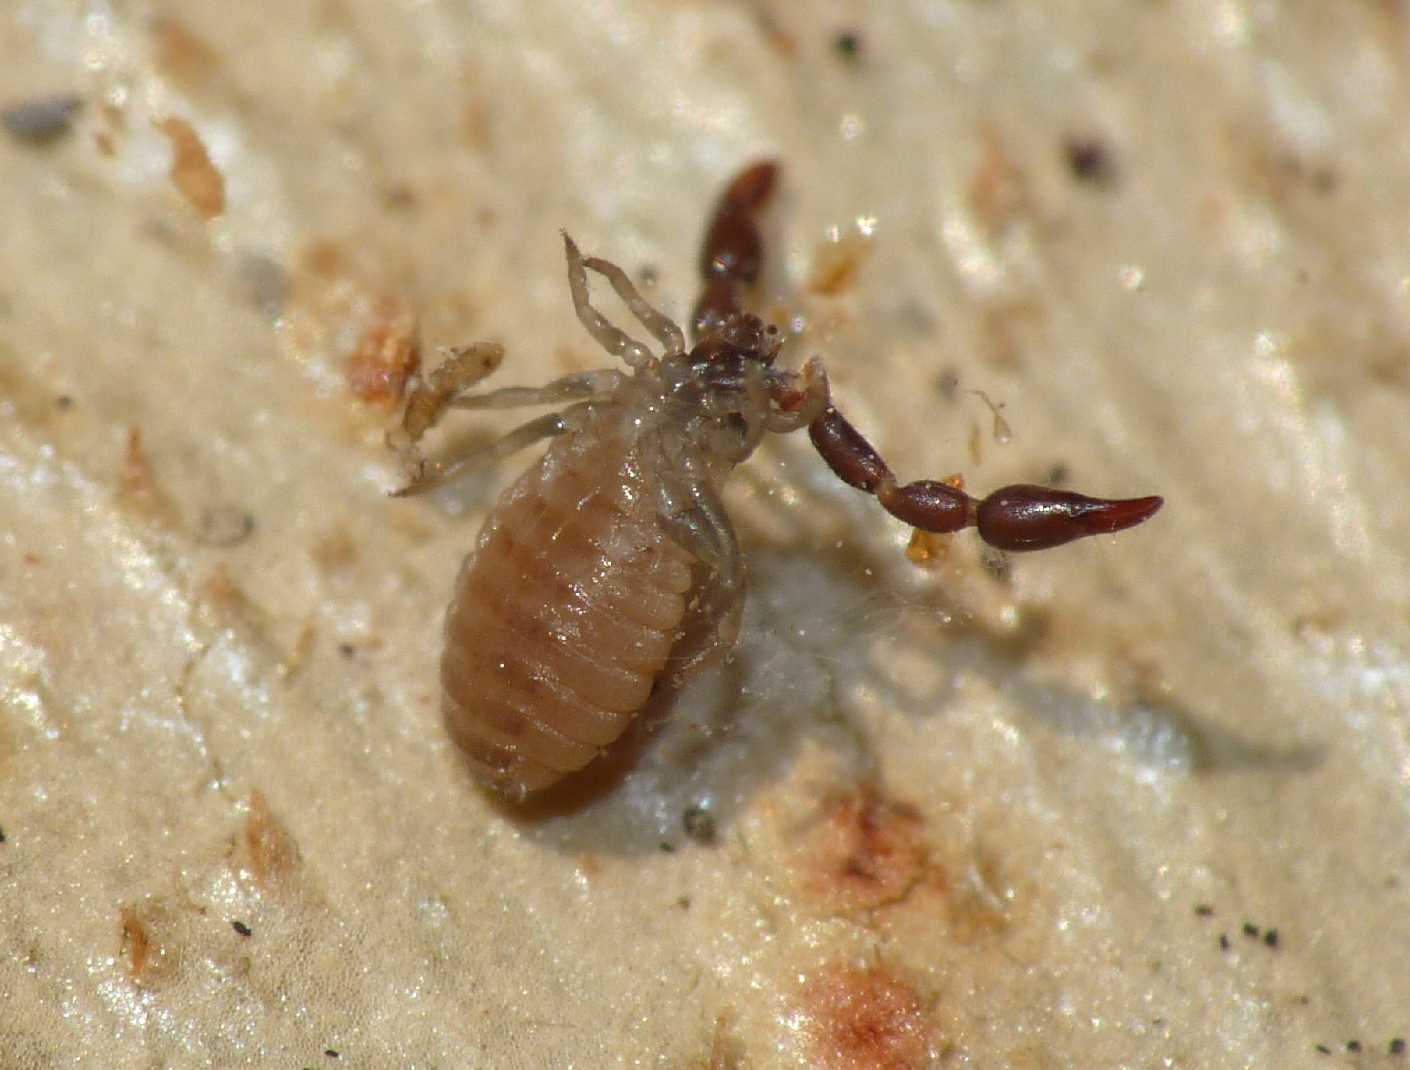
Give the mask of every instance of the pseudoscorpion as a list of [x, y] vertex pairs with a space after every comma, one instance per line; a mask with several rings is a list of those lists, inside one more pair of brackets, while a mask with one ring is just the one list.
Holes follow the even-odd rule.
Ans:
[[[552, 438], [546, 455], [501, 496], [460, 572], [446, 617], [441, 679], [446, 727], [483, 783], [519, 799], [583, 768], [624, 732], [669, 664], [685, 673], [731, 648], [739, 632], [746, 570], [719, 492], [734, 467], [748, 458], [765, 434], [807, 428], [812, 444], [840, 479], [875, 496], [888, 512], [920, 530], [947, 533], [974, 526], [984, 541], [1004, 550], [1035, 550], [1139, 525], [1163, 505], [1159, 496], [1109, 501], [1032, 485], [1009, 485], [978, 501], [943, 481], [898, 482], [881, 456], [832, 404], [824, 366], [814, 357], [798, 372], [776, 368], [778, 333], [744, 308], [745, 290], [759, 275], [762, 249], [756, 218], [776, 182], [777, 164], [760, 161], [736, 175], [717, 205], [701, 251], [703, 290], [691, 320], [691, 347], [677, 325], [645, 301], [624, 271], [606, 260], [584, 256], [565, 234], [569, 285], [578, 319], [595, 340], [629, 367], [568, 375], [539, 388], [512, 387], [479, 394], [466, 393], [499, 365], [504, 350], [489, 342], [454, 350], [444, 363], [412, 387], [400, 429], [389, 435], [412, 480], [399, 494], [418, 493], [541, 439]], [[424, 461], [418, 442], [448, 409], [494, 409], [545, 404], [567, 406], [529, 421], [493, 444], [437, 463]], [[587, 271], [603, 276], [661, 349], [659, 356], [605, 319], [589, 302]]]

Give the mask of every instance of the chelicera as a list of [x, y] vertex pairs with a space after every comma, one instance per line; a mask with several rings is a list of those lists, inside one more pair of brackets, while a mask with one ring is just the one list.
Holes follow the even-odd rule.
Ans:
[[[585, 766], [622, 734], [665, 671], [688, 672], [734, 646], [745, 595], [745, 566], [720, 494], [727, 477], [770, 434], [806, 429], [817, 452], [842, 481], [875, 496], [888, 512], [916, 528], [940, 534], [973, 527], [989, 545], [1012, 552], [1042, 549], [1139, 525], [1161, 507], [1159, 496], [1110, 501], [1033, 485], [1009, 485], [979, 500], [941, 480], [898, 481], [882, 457], [834, 405], [823, 364], [814, 356], [799, 372], [775, 366], [779, 335], [745, 308], [745, 294], [760, 272], [763, 248], [756, 218], [777, 182], [777, 164], [760, 161], [737, 175], [720, 198], [705, 237], [699, 266], [704, 284], [690, 323], [691, 337], [646, 301], [619, 266], [582, 253], [564, 236], [570, 292], [578, 318], [594, 340], [628, 367], [568, 375], [541, 387], [469, 392], [501, 363], [503, 348], [483, 342], [458, 350], [409, 392], [401, 427], [389, 437], [411, 480], [399, 494], [417, 494], [543, 439], [552, 439], [545, 456], [501, 496], [460, 572], [447, 614], [441, 676], [446, 727], [482, 783], [520, 799]], [[418, 448], [421, 438], [450, 409], [496, 409], [538, 405], [566, 406], [525, 423], [486, 448], [429, 463]], [[606, 319], [590, 304], [588, 272], [602, 276], [658, 346], [659, 354]]]

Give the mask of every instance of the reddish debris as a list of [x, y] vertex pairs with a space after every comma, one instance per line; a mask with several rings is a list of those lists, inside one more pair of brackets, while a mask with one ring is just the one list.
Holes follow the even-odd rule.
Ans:
[[407, 382], [420, 368], [420, 348], [417, 324], [414, 316], [404, 305], [394, 299], [385, 299], [376, 309], [374, 321], [363, 334], [356, 349], [346, 362], [344, 373], [349, 391], [360, 401], [391, 406], [399, 403], [404, 395]]
[[862, 970], [838, 965], [830, 968], [806, 986], [802, 996], [811, 1016], [815, 1057], [822, 1066], [860, 1070], [907, 1070], [930, 1065], [933, 1026], [915, 989], [881, 968]]
[[236, 863], [239, 867], [248, 871], [258, 885], [269, 887], [276, 886], [298, 869], [301, 859], [297, 845], [287, 827], [273, 814], [262, 792], [255, 790], [248, 799], [249, 813], [236, 841], [235, 848]]
[[924, 824], [919, 810], [907, 803], [884, 797], [875, 785], [869, 784], [829, 799], [824, 805], [824, 819], [815, 835], [807, 842], [805, 867], [810, 871], [809, 889], [828, 902], [829, 909], [852, 911], [872, 909], [901, 901], [921, 879], [927, 867], [927, 846], [923, 836]]
[[171, 142], [173, 157], [170, 172], [171, 179], [187, 202], [206, 220], [222, 215], [225, 207], [225, 182], [222, 174], [214, 165], [202, 141], [191, 124], [181, 118], [171, 117], [157, 125]]

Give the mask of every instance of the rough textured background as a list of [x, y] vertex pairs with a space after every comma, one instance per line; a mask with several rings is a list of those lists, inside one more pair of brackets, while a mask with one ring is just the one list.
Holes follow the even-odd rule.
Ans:
[[[71, 129], [40, 145], [21, 113], [0, 146], [0, 1063], [7, 1067], [1263, 1067], [1399, 1064], [1394, 1039], [1410, 1035], [1410, 569], [1408, 17], [1401, 2], [618, 2], [268, 3], [15, 0], [0, 6], [0, 102], [77, 94]], [[572, 318], [556, 230], [650, 278], [668, 311], [686, 312], [702, 221], [724, 179], [764, 152], [785, 162], [766, 296], [798, 329], [786, 359], [826, 354], [837, 395], [905, 477], [965, 472], [973, 489], [1054, 475], [1098, 494], [1164, 493], [1167, 510], [1140, 531], [996, 564], [967, 535], [908, 558], [906, 530], [828, 476], [800, 438], [770, 444], [730, 491], [754, 580], [739, 656], [663, 703], [667, 724], [595, 799], [533, 820], [498, 810], [471, 786], [439, 727], [435, 679], [440, 616], [454, 570], [512, 463], [434, 499], [389, 500], [386, 381], [418, 323], [427, 348], [487, 337], [511, 347], [500, 382], [534, 382], [603, 361]], [[490, 435], [500, 422], [461, 420], [449, 435]], [[1003, 407], [1004, 436], [975, 389]]]

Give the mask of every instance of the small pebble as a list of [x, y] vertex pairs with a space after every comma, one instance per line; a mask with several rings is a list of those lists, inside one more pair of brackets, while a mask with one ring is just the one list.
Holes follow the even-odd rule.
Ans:
[[686, 835], [696, 843], [708, 845], [715, 842], [717, 835], [715, 817], [707, 807], [700, 805], [692, 805], [685, 810], [683, 816], [683, 825]]
[[1095, 185], [1110, 185], [1115, 177], [1115, 168], [1110, 151], [1101, 141], [1094, 138], [1074, 138], [1067, 139], [1064, 149], [1071, 174], [1077, 180]]
[[0, 123], [10, 135], [19, 140], [34, 144], [43, 144], [56, 140], [70, 129], [72, 116], [83, 106], [79, 97], [68, 94], [52, 94], [8, 105], [0, 110]]

